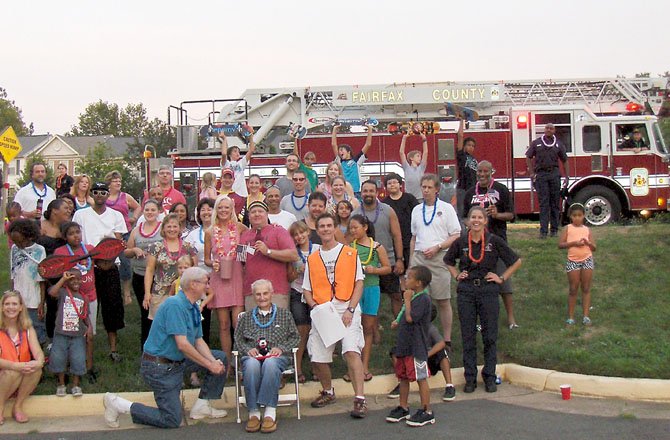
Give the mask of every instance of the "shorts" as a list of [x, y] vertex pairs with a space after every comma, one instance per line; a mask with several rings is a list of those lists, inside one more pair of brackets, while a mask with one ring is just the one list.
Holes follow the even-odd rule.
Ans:
[[304, 302], [302, 301], [303, 295], [295, 289], [291, 289], [290, 298], [290, 311], [297, 326], [304, 325], [311, 325], [311, 322], [309, 306]]
[[93, 336], [97, 334], [96, 328], [97, 324], [98, 303], [97, 299], [94, 301], [89, 302], [89, 319], [91, 324]]
[[386, 294], [392, 294], [401, 292], [400, 285], [400, 281], [399, 276], [392, 272], [387, 275], [383, 275], [379, 276], [379, 283], [380, 291]]
[[[513, 288], [512, 284], [511, 279], [506, 279], [500, 286], [500, 292], [503, 294], [510, 294], [513, 292]], [[498, 259], [495, 271], [500, 277], [508, 267], [505, 264], [502, 259]]]
[[443, 260], [447, 250], [441, 250], [431, 259], [427, 259], [421, 251], [416, 251], [412, 257], [412, 267], [422, 265], [427, 267], [431, 272], [432, 276], [432, 280], [429, 287], [430, 297], [436, 300], [447, 300], [451, 298], [451, 293], [450, 286], [451, 276], [444, 263]]
[[440, 364], [443, 359], [450, 361], [447, 350], [443, 349], [428, 358], [428, 368], [431, 376], [434, 376], [440, 372], [441, 368]]
[[[272, 296], [272, 303], [279, 307], [289, 310], [290, 304], [290, 300], [289, 295], [285, 294], [274, 293]], [[254, 295], [249, 295], [244, 297], [244, 310], [248, 312], [252, 310], [257, 306]]]
[[38, 341], [41, 345], [45, 344], [47, 340], [47, 336], [45, 322], [44, 320], [40, 320], [38, 316], [38, 308], [27, 308], [28, 314], [32, 322], [32, 324], [36, 332], [36, 336], [38, 337]]
[[394, 366], [394, 370], [397, 378], [402, 381], [403, 380], [411, 382], [422, 380], [426, 380], [430, 375], [427, 361], [420, 361], [411, 356], [401, 356], [396, 358]]
[[[361, 320], [361, 311], [360, 306], [357, 306], [354, 313], [350, 326], [346, 328], [345, 337], [341, 340], [342, 348], [342, 354], [349, 352], [354, 352], [360, 354], [365, 344]], [[311, 327], [307, 344], [307, 349], [312, 362], [323, 363], [332, 363], [332, 355], [335, 348], [336, 344], [326, 347], [314, 326]], [[342, 302], [335, 299], [332, 302], [341, 317], [349, 306], [349, 302]]]
[[69, 362], [69, 373], [76, 376], [83, 376], [86, 372], [86, 336], [71, 336], [55, 333], [53, 338], [53, 342], [49, 357], [49, 370], [53, 373], [65, 373]]
[[363, 288], [363, 292], [359, 304], [361, 309], [361, 313], [365, 315], [373, 316], [377, 316], [379, 310], [381, 297], [380, 286], [369, 286]]
[[[132, 272], [130, 259], [127, 258], [123, 252], [118, 257], [120, 262], [119, 271], [121, 281], [129, 281], [132, 277]], [[127, 233], [122, 235], [123, 239], [126, 243], [131, 233]]]
[[566, 263], [565, 269], [567, 273], [568, 272], [579, 270], [594, 270], [594, 262], [592, 257], [589, 257], [585, 260], [577, 262], [569, 260]]

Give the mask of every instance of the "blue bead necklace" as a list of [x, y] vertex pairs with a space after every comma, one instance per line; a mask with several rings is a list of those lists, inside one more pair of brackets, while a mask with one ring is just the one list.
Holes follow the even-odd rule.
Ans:
[[271, 317], [269, 321], [267, 323], [263, 324], [260, 323], [258, 317], [258, 307], [253, 308], [252, 316], [255, 323], [259, 328], [265, 328], [270, 327], [273, 323], [276, 317], [277, 310], [277, 306], [274, 304], [272, 304], [271, 313]]
[[295, 194], [293, 191], [291, 194], [291, 202], [294, 209], [299, 212], [300, 211], [306, 206], [308, 199], [309, 194], [307, 193], [302, 197], [304, 197], [304, 201], [301, 207], [296, 206], [295, 199]]
[[435, 201], [433, 212], [431, 217], [429, 221], [426, 220], [426, 203], [424, 202], [422, 206], [422, 210], [423, 218], [424, 225], [429, 226], [433, 221], [435, 217], [435, 215], [437, 211], [437, 198]]

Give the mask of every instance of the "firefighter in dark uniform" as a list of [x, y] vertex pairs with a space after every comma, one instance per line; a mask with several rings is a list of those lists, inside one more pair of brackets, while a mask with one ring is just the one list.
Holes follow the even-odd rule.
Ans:
[[[469, 231], [450, 246], [443, 260], [453, 278], [457, 280], [457, 301], [463, 347], [463, 361], [466, 384], [463, 392], [470, 393], [476, 389], [477, 369], [477, 332], [476, 327], [478, 318], [481, 325], [481, 331], [484, 348], [484, 366], [481, 373], [487, 393], [497, 391], [496, 383], [497, 343], [499, 307], [498, 297], [500, 287], [521, 265], [521, 261], [514, 251], [510, 249], [505, 240], [487, 231], [488, 217], [487, 210], [480, 206], [473, 206], [467, 216]], [[500, 275], [496, 274], [497, 260], [501, 258], [507, 269]], [[456, 260], [459, 260], [459, 267], [456, 269]]]
[[531, 142], [526, 154], [527, 168], [534, 186], [538, 194], [540, 211], [540, 239], [546, 238], [549, 231], [549, 226], [551, 222], [551, 236], [556, 236], [559, 228], [560, 194], [561, 190], [559, 162], [563, 163], [565, 178], [564, 186], [567, 187], [569, 178], [569, 166], [565, 146], [555, 135], [555, 126], [550, 123], [545, 125], [545, 134]]

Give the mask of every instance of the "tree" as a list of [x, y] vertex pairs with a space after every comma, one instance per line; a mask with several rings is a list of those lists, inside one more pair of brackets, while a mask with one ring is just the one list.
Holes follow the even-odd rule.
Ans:
[[17, 107], [14, 101], [9, 99], [6, 90], [0, 86], [0, 130], [1, 130], [8, 126], [12, 126], [18, 137], [28, 134], [32, 134], [33, 126], [31, 122], [30, 126], [30, 131], [26, 126], [23, 120], [21, 108]]
[[112, 157], [107, 147], [104, 143], [99, 143], [88, 151], [87, 155], [77, 163], [77, 169], [80, 174], [85, 174], [90, 176], [92, 182], [97, 182], [104, 181], [105, 175], [111, 171], [116, 170], [120, 172], [122, 176], [123, 186], [124, 191], [134, 196], [138, 196], [142, 191], [142, 182], [138, 180], [137, 175], [130, 166], [129, 167], [124, 159]]
[[38, 154], [36, 155], [31, 155], [27, 157], [25, 167], [21, 172], [21, 176], [17, 182], [18, 187], [23, 187], [31, 181], [31, 168], [34, 163], [39, 162], [45, 164], [47, 172], [47, 176], [45, 181], [49, 186], [53, 188], [55, 180], [54, 171], [47, 163], [43, 156]]

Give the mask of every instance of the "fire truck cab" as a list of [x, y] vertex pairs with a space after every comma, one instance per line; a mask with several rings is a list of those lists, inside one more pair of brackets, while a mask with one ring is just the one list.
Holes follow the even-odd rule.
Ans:
[[[443, 181], [440, 198], [453, 202], [457, 176], [456, 155], [458, 121], [448, 114], [444, 103], [454, 102], [477, 111], [480, 119], [468, 123], [464, 135], [476, 139], [475, 158], [489, 160], [494, 166], [494, 178], [510, 188], [516, 214], [533, 214], [539, 212], [539, 204], [526, 165], [525, 153], [531, 141], [542, 135], [546, 124], [554, 124], [557, 136], [567, 148], [570, 172], [567, 199], [585, 204], [588, 222], [595, 226], [618, 220], [623, 213], [667, 210], [670, 195], [669, 172], [670, 153], [663, 140], [656, 116], [668, 91], [666, 78], [606, 78], [594, 79], [396, 84], [247, 90], [239, 99], [188, 101], [170, 107], [176, 116], [177, 147], [172, 153], [175, 181], [188, 184], [192, 194], [186, 195], [194, 205], [200, 176], [209, 171], [220, 177], [220, 148], [215, 136], [211, 135], [211, 127], [224, 123], [248, 123], [254, 127], [257, 149], [246, 175], [260, 174], [267, 186], [285, 173], [285, 156], [296, 148], [295, 140], [286, 133], [290, 124], [298, 124], [308, 129], [307, 137], [298, 141], [297, 152], [313, 151], [318, 159], [314, 168], [323, 178], [326, 166], [334, 158], [330, 132], [335, 119], [373, 117], [379, 121], [362, 172], [366, 178], [380, 179], [391, 171], [402, 174], [399, 155], [400, 135], [388, 133], [390, 123], [421, 121], [439, 122], [441, 130], [428, 135], [429, 157], [427, 172], [437, 173]], [[365, 140], [365, 127], [354, 127], [338, 135], [338, 142], [349, 144], [357, 152]], [[188, 117], [194, 106], [207, 113], [207, 124], [190, 124]], [[409, 136], [406, 151], [421, 148], [419, 136]], [[246, 149], [245, 141], [231, 136], [228, 143]], [[641, 148], [631, 148], [633, 137]]]

